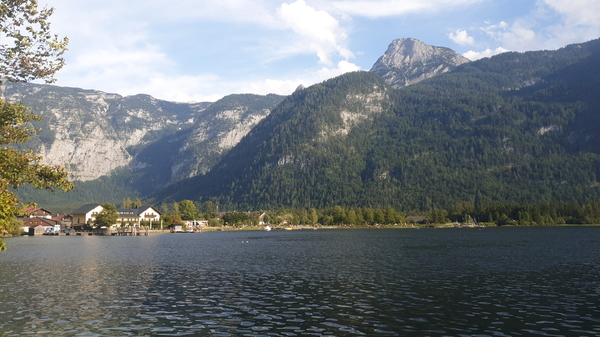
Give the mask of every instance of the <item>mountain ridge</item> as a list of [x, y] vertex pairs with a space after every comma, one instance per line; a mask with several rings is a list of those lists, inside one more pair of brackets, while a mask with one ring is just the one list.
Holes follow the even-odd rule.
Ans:
[[[188, 199], [198, 202], [210, 200], [224, 209], [263, 209], [276, 207], [385, 206], [391, 205], [400, 209], [429, 209], [455, 202], [562, 200], [578, 202], [598, 199], [599, 168], [600, 118], [594, 107], [600, 105], [594, 93], [599, 89], [600, 40], [567, 46], [555, 51], [511, 52], [480, 60], [456, 65], [428, 63], [433, 60], [429, 47], [450, 58], [459, 55], [446, 48], [420, 46], [422, 42], [411, 38], [392, 41], [388, 60], [399, 59], [405, 63], [390, 63], [383, 77], [375, 71], [348, 73], [309, 87], [300, 87], [290, 96], [230, 95], [217, 102], [192, 104], [161, 101], [146, 95], [122, 96], [78, 89], [46, 89], [55, 93], [37, 101], [15, 90], [9, 96], [45, 113], [47, 127], [32, 139], [32, 145], [52, 149], [56, 140], [69, 140], [72, 134], [46, 128], [61, 119], [56, 112], [63, 114], [81, 105], [91, 113], [82, 117], [71, 141], [86, 141], [85, 136], [106, 128], [105, 144], [120, 144], [105, 150], [125, 151], [118, 163], [99, 178], [78, 184], [70, 199], [91, 202], [117, 202], [125, 197], [151, 196], [154, 203], [178, 201]], [[27, 191], [28, 200], [54, 200], [52, 206], [67, 200]], [[408, 73], [420, 82], [399, 88], [395, 80]], [[167, 129], [158, 128], [148, 117], [151, 110], [153, 121], [171, 119]], [[53, 102], [62, 90], [72, 90], [75, 94]], [[405, 54], [395, 53], [408, 43], [414, 47]], [[30, 94], [34, 96], [44, 90], [30, 86]], [[90, 151], [88, 156], [104, 154]]]
[[[594, 88], [598, 87], [600, 74], [587, 74], [592, 85], [569, 97], [563, 95], [577, 87], [577, 79], [570, 84], [563, 81], [568, 67], [580, 69], [600, 66], [599, 39], [586, 43], [550, 51], [502, 54], [485, 60], [466, 63], [449, 72], [401, 89], [390, 88], [379, 79], [363, 72], [345, 74], [302, 90], [287, 98], [218, 164], [213, 172], [176, 185], [157, 195], [156, 200], [169, 199], [213, 200], [224, 208], [260, 209], [286, 207], [379, 206], [391, 205], [400, 209], [430, 209], [460, 202], [490, 202], [496, 200], [523, 202], [562, 200], [576, 202], [598, 199], [600, 153], [591, 140], [597, 139], [598, 129], [591, 126], [598, 118]], [[386, 88], [378, 104], [383, 108], [360, 122], [341, 137], [337, 131], [344, 129], [344, 113], [358, 113], [363, 106], [350, 104], [348, 98], [358, 95], [366, 98], [373, 88]], [[329, 136], [325, 143], [316, 141], [324, 130]], [[584, 133], [580, 127], [588, 125], [588, 131]], [[323, 128], [315, 126], [319, 120]]]

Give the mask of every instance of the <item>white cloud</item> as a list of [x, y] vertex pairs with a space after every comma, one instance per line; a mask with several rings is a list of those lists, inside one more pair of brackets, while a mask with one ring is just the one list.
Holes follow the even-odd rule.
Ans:
[[487, 0], [376, 0], [372, 1], [358, 0], [352, 0], [350, 1], [333, 1], [332, 4], [337, 10], [349, 15], [362, 16], [372, 18], [387, 17], [403, 15], [411, 13], [439, 11], [454, 7], [470, 5]]
[[463, 56], [473, 61], [483, 58], [489, 57], [506, 52], [511, 51], [502, 47], [497, 48], [493, 50], [489, 48], [483, 51], [479, 52], [478, 52], [471, 50], [463, 54]]
[[361, 69], [360, 67], [354, 64], [344, 60], [338, 62], [337, 68], [323, 68], [316, 73], [315, 79], [311, 84], [323, 81], [343, 74], [349, 72], [357, 71]]
[[283, 3], [276, 11], [286, 26], [290, 28], [297, 34], [303, 38], [301, 45], [304, 50], [315, 52], [321, 62], [327, 64], [331, 64], [331, 58], [334, 53], [346, 59], [353, 57], [353, 53], [342, 45], [347, 38], [347, 34], [341, 27], [337, 19], [336, 19], [324, 11], [317, 11], [312, 7], [308, 6], [304, 0], [298, 0], [292, 4]]
[[[225, 84], [224, 80], [213, 74], [207, 74], [194, 76], [178, 75], [155, 73], [150, 76], [147, 82], [138, 82], [133, 90], [137, 93], [144, 93], [152, 95], [152, 96], [177, 102], [199, 102], [204, 101], [213, 102], [228, 94], [233, 93], [225, 91], [230, 88]], [[215, 90], [215, 86], [218, 86], [219, 90]]]
[[534, 30], [522, 25], [519, 23], [514, 23], [508, 31], [501, 35], [502, 36], [501, 40], [502, 44], [512, 50], [521, 51], [525, 51], [537, 49], [540, 49], [540, 40]]
[[554, 11], [562, 18], [561, 22], [546, 28], [547, 31], [551, 37], [545, 41], [544, 47], [551, 49], [561, 47], [567, 44], [582, 42], [600, 37], [600, 20], [597, 19], [600, 17], [600, 2], [596, 0], [576, 0], [565, 2], [554, 0], [545, 0], [538, 3], [541, 8], [545, 6]]
[[474, 38], [468, 35], [467, 31], [465, 30], [457, 30], [455, 35], [453, 32], [448, 35], [451, 40], [455, 43], [462, 46], [469, 45], [474, 45], [475, 43]]
[[[251, 0], [205, 0], [201, 1], [193, 0], [171, 0], [167, 2], [163, 0], [131, 0], [127, 1], [117, 0], [89, 1], [55, 0], [46, 0], [39, 3], [47, 3], [57, 9], [56, 13], [69, 12], [81, 16], [99, 16], [111, 21], [119, 21], [131, 19], [141, 19], [148, 22], [176, 23], [186, 21], [206, 20], [212, 22], [230, 22], [263, 24], [269, 26], [274, 26], [276, 21], [273, 16], [272, 9], [275, 3], [279, 4], [281, 1]], [[69, 15], [70, 19], [77, 20], [77, 16]]]
[[594, 0], [572, 0], [568, 1], [558, 0], [544, 0], [543, 2], [559, 13], [565, 15], [565, 25], [572, 26], [582, 25], [594, 27], [600, 27], [600, 23], [598, 19], [600, 16], [600, 1]]
[[524, 51], [544, 49], [556, 49], [572, 43], [579, 43], [600, 37], [600, 1], [594, 0], [575, 0], [571, 1], [553, 0], [538, 0], [536, 10], [516, 19], [510, 24], [504, 21], [497, 24], [489, 25], [481, 28], [487, 35], [506, 48], [517, 51]]
[[[347, 33], [338, 20], [326, 12], [310, 6], [303, 0], [282, 4], [282, 0], [229, 0], [215, 1], [171, 0], [169, 6], [165, 6], [164, 0], [129, 1], [106, 0], [102, 2], [71, 2], [67, 0], [47, 0], [57, 9], [52, 19], [54, 32], [70, 37], [70, 49], [66, 55], [67, 64], [57, 76], [59, 85], [87, 88], [128, 95], [146, 93], [158, 98], [176, 101], [214, 101], [230, 93], [291, 94], [300, 84], [309, 85], [358, 68], [346, 60], [354, 56], [346, 46]], [[321, 66], [315, 69], [316, 62], [304, 63], [305, 70], [286, 69], [280, 77], [273, 76], [274, 70], [296, 55], [316, 54]], [[237, 62], [233, 54], [247, 59], [246, 63], [239, 62], [234, 66], [269, 70], [271, 74], [253, 74], [248, 70], [245, 75], [227, 75], [228, 62]], [[232, 36], [238, 29], [246, 29], [249, 33], [243, 37]], [[220, 50], [230, 54], [221, 56]]]
[[542, 47], [542, 39], [534, 29], [535, 23], [533, 20], [526, 18], [521, 18], [510, 24], [502, 21], [498, 24], [489, 25], [481, 28], [482, 31], [498, 43], [511, 50], [520, 51], [525, 51], [539, 49]]
[[299, 85], [309, 86], [343, 74], [349, 72], [361, 70], [360, 67], [348, 61], [343, 60], [338, 62], [337, 67], [332, 68], [324, 67], [318, 70], [310, 72], [306, 72], [294, 79], [281, 80], [283, 79], [269, 79], [262, 81], [258, 81], [246, 83], [240, 83], [238, 87], [242, 90], [236, 92], [250, 92], [260, 94], [274, 93], [284, 95], [290, 95]]
[[[360, 70], [359, 66], [344, 60], [338, 62], [337, 67], [325, 67], [310, 71], [304, 71], [298, 76], [291, 75], [287, 78], [256, 80], [227, 79], [214, 74], [186, 75], [179, 75], [169, 72], [170, 62], [159, 53], [147, 53], [125, 52], [118, 55], [114, 52], [105, 51], [96, 55], [83, 55], [80, 62], [75, 62], [68, 72], [64, 73], [62, 77], [71, 82], [77, 82], [77, 87], [107, 91], [125, 95], [131, 95], [143, 93], [162, 99], [180, 102], [201, 101], [215, 101], [229, 94], [236, 93], [251, 93], [265, 95], [271, 93], [283, 95], [289, 95], [300, 85], [308, 86], [348, 72]], [[95, 64], [97, 67], [87, 67]]]
[[[353, 49], [368, 48], [358, 45], [373, 23], [375, 28], [381, 23], [357, 18], [410, 18], [410, 22], [430, 13], [461, 16], [463, 8], [492, 0], [188, 0], [132, 0], [75, 1], [68, 0], [44, 0], [57, 9], [51, 20], [54, 32], [70, 37], [71, 42], [66, 56], [68, 65], [57, 75], [59, 85], [76, 86], [126, 94], [147, 93], [159, 98], [181, 101], [214, 100], [227, 94], [249, 92], [261, 94], [273, 93], [290, 94], [299, 84], [310, 85], [349, 71], [358, 70], [358, 66], [350, 62], [354, 55], [349, 46], [351, 41]], [[509, 50], [553, 49], [572, 43], [586, 41], [600, 36], [600, 0], [537, 0], [538, 10], [515, 17], [517, 10], [507, 11], [504, 21], [488, 22], [479, 32], [471, 28], [461, 28], [449, 34], [443, 22], [424, 22], [423, 27], [410, 27], [423, 30], [424, 36], [435, 34], [472, 49], [463, 55], [471, 59], [487, 57]], [[369, 38], [374, 41], [384, 35], [409, 33], [393, 31]], [[360, 34], [352, 41], [348, 38], [353, 29]], [[472, 27], [473, 22], [465, 23], [465, 27]], [[317, 56], [319, 63], [311, 55]]]
[[240, 86], [242, 90], [238, 92], [245, 92], [265, 95], [266, 94], [273, 93], [283, 95], [288, 95], [292, 93], [297, 87], [301, 85], [305, 85], [305, 80], [298, 78], [294, 79], [266, 79], [266, 80], [244, 83]]
[[78, 55], [60, 74], [59, 82], [79, 87], [113, 92], [123, 95], [130, 95], [142, 93], [149, 94], [159, 98], [177, 101], [191, 101], [206, 100], [207, 93], [213, 91], [213, 83], [219, 80], [218, 76], [211, 74], [205, 74], [193, 76], [187, 75], [179, 75], [170, 71], [175, 66], [166, 55], [150, 47], [146, 49], [119, 49], [112, 46], [104, 49]]

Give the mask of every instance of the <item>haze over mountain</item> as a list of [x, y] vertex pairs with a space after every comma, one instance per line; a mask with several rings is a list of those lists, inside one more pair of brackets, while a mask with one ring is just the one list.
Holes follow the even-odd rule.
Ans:
[[[553, 51], [509, 53], [471, 63], [447, 48], [432, 47], [412, 38], [394, 41], [369, 72], [350, 73], [307, 88], [300, 88], [290, 96], [231, 95], [215, 103], [188, 104], [159, 101], [144, 95], [126, 97], [76, 89], [22, 84], [7, 90], [4, 96], [23, 101], [45, 117], [45, 131], [36, 136], [33, 143], [53, 163], [68, 164], [79, 177], [89, 177], [73, 193], [48, 197], [36, 192], [25, 191], [28, 199], [52, 205], [79, 200], [90, 202], [120, 201], [124, 197], [154, 195], [152, 201], [212, 200], [225, 208], [322, 207], [333, 205], [354, 205], [393, 206], [404, 209], [425, 209], [455, 202], [564, 200], [581, 201], [598, 200], [598, 112], [598, 40]], [[95, 169], [98, 179], [86, 172], [84, 161], [92, 157], [104, 158], [107, 164]], [[70, 110], [69, 128], [60, 119]], [[87, 134], [99, 138], [98, 144], [88, 139]]]

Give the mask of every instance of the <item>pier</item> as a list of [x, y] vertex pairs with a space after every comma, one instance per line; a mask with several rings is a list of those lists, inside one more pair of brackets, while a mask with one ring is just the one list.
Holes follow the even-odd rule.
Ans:
[[133, 227], [120, 227], [122, 228], [117, 228], [116, 232], [114, 232], [110, 235], [125, 236], [140, 236], [142, 235], [147, 236], [149, 233], [149, 229], [147, 228]]
[[94, 235], [117, 236], [148, 236], [150, 231], [148, 228], [132, 227], [124, 227], [122, 228], [98, 229], [82, 231], [77, 231], [62, 233], [64, 232], [51, 232], [43, 233], [43, 235], [56, 236], [90, 236]]

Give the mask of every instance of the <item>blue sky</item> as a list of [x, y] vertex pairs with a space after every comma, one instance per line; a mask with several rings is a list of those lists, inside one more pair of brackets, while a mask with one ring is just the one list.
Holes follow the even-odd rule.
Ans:
[[559, 48], [571, 43], [579, 43], [600, 37], [600, 0], [420, 0], [198, 0], [41, 0], [39, 4], [55, 8], [55, 13], [51, 19], [53, 31], [70, 39], [69, 50], [65, 55], [67, 64], [57, 75], [57, 85], [99, 90], [124, 95], [143, 93], [162, 99], [181, 102], [196, 101], [214, 101], [230, 93], [289, 94], [300, 84], [307, 86], [350, 71], [369, 70], [394, 39], [408, 37], [419, 39], [431, 45], [448, 47], [473, 60], [506, 51], [522, 51]]

